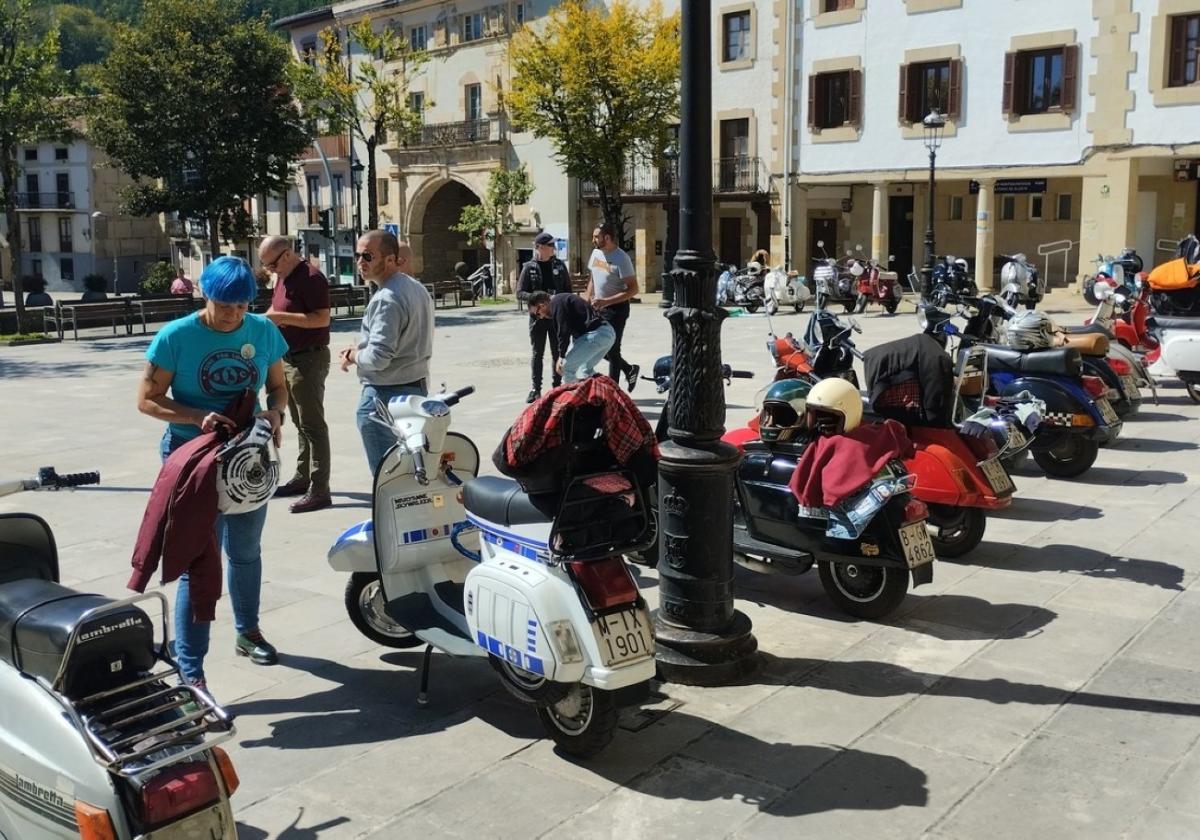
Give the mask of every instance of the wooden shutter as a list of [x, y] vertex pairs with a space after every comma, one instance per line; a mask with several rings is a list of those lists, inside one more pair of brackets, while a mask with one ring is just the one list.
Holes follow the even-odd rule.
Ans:
[[1002, 100], [1002, 113], [1006, 116], [1012, 115], [1015, 111], [1015, 75], [1017, 54], [1013, 52], [1006, 52], [1004, 60], [1003, 93]]
[[862, 110], [861, 106], [862, 94], [862, 70], [849, 70], [849, 95], [848, 112], [846, 118], [847, 123], [856, 127], [860, 126], [862, 121]]
[[1061, 110], [1065, 113], [1070, 113], [1075, 109], [1077, 100], [1078, 76], [1078, 57], [1079, 49], [1078, 45], [1068, 45], [1063, 48], [1063, 77], [1060, 104]]
[[909, 115], [909, 107], [908, 98], [910, 65], [901, 65], [899, 69], [898, 117], [899, 122], [904, 125], [912, 124]]
[[817, 126], [816, 113], [817, 115], [817, 75], [811, 74], [808, 78], [808, 100], [807, 123], [809, 130], [816, 130]]
[[963, 59], [950, 59], [949, 64], [949, 76], [946, 112], [947, 118], [956, 119], [961, 115], [962, 81]]
[[1186, 29], [1187, 17], [1169, 17], [1168, 21], [1169, 33], [1168, 67], [1167, 84], [1172, 87], [1186, 85], [1184, 73], [1186, 61]]

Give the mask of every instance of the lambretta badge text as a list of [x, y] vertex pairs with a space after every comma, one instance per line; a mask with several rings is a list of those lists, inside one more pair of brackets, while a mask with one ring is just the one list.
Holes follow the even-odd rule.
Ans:
[[140, 617], [132, 616], [117, 623], [99, 626], [93, 629], [79, 635], [78, 642], [82, 643], [102, 637], [112, 632], [119, 630], [140, 626], [141, 622]]
[[431, 504], [431, 500], [428, 495], [420, 494], [419, 495], [397, 498], [393, 500], [394, 511], [409, 507]]

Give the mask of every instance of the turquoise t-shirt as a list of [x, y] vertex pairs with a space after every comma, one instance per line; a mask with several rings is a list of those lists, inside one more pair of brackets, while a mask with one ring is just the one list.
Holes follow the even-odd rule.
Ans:
[[[227, 333], [214, 330], [201, 323], [198, 313], [170, 322], [157, 333], [146, 353], [147, 361], [174, 374], [170, 388], [170, 397], [188, 407], [221, 412], [230, 401], [247, 388], [257, 392], [265, 386], [267, 369], [287, 352], [288, 346], [277, 326], [264, 316], [248, 313], [237, 330]], [[197, 425], [171, 423], [171, 434], [188, 441], [201, 433]]]

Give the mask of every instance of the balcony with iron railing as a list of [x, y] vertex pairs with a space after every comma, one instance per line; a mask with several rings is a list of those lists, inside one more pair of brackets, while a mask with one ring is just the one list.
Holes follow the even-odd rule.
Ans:
[[501, 140], [500, 119], [495, 117], [454, 122], [424, 124], [415, 130], [411, 136], [401, 139], [401, 146], [412, 149], [418, 149], [476, 144], [497, 143]]
[[[750, 156], [736, 156], [713, 161], [713, 192], [718, 195], [763, 194], [769, 192], [769, 175], [761, 158]], [[622, 195], [628, 197], [645, 197], [666, 196], [669, 187], [672, 192], [679, 193], [678, 177], [672, 178], [668, 167], [649, 162], [641, 162], [628, 167], [623, 175], [621, 187]], [[584, 181], [581, 186], [584, 198], [597, 198], [600, 192], [595, 183]]]
[[17, 209], [60, 209], [71, 210], [75, 209], [74, 192], [57, 192], [23, 192], [17, 194]]

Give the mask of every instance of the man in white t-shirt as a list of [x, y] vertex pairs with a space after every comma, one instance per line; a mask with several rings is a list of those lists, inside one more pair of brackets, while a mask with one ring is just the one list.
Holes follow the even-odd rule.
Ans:
[[629, 300], [638, 293], [638, 284], [632, 263], [627, 253], [618, 247], [614, 226], [601, 222], [593, 231], [594, 249], [588, 261], [588, 267], [591, 275], [586, 296], [601, 318], [611, 325], [615, 333], [615, 340], [606, 357], [609, 361], [609, 376], [619, 384], [621, 374], [625, 376], [628, 391], [632, 392], [637, 382], [639, 366], [627, 362], [621, 355], [621, 343], [625, 325], [630, 313]]

